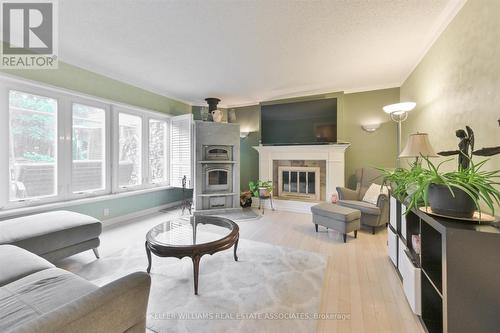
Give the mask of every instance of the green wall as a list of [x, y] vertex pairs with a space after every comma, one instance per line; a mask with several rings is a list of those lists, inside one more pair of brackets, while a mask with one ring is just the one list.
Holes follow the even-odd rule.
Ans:
[[[2, 70], [2, 72], [28, 79], [99, 97], [148, 109], [176, 115], [191, 112], [191, 106], [187, 104], [129, 85], [92, 72], [60, 62], [58, 70]], [[108, 219], [181, 200], [183, 192], [179, 189], [169, 189], [119, 198], [111, 198], [98, 202], [76, 205], [64, 209], [70, 210], [87, 214], [100, 219]], [[103, 208], [109, 208], [109, 216], [103, 217]]]
[[[89, 215], [101, 220], [119, 217], [120, 216], [155, 207], [182, 200], [182, 189], [176, 189], [163, 190], [155, 192], [146, 193], [119, 198], [112, 198], [96, 202], [65, 207], [64, 209]], [[106, 217], [102, 214], [105, 208], [109, 208], [109, 216]]]
[[[429, 50], [422, 60], [401, 87], [401, 100], [411, 100], [417, 103], [416, 109], [410, 113], [403, 127], [403, 142], [406, 142], [408, 135], [417, 131], [429, 133], [430, 142], [436, 151], [451, 150], [457, 149], [458, 140], [455, 136], [455, 130], [469, 125], [475, 132], [475, 148], [500, 146], [500, 128], [498, 122], [500, 118], [500, 1], [476, 0], [468, 1]], [[484, 170], [500, 170], [500, 155], [491, 157]], [[443, 170], [456, 170], [456, 162], [445, 164]], [[436, 162], [443, 159], [439, 157]]]
[[[348, 94], [344, 94], [344, 120], [342, 125], [345, 140], [351, 144], [346, 153], [346, 185], [352, 188], [355, 188], [355, 183], [354, 174], [356, 169], [367, 166], [388, 167], [395, 167], [396, 153], [396, 140], [397, 130], [396, 123], [391, 120], [388, 115], [383, 112], [382, 107], [399, 101], [399, 88], [392, 88], [390, 89], [378, 90]], [[361, 125], [380, 124], [380, 127], [375, 131], [370, 133], [363, 130]]]
[[243, 132], [247, 131], [250, 134], [245, 138], [240, 138], [240, 186], [242, 191], [248, 190], [248, 182], [258, 180], [259, 173], [258, 156], [258, 152], [253, 147], [259, 145], [260, 139], [260, 105], [254, 105], [243, 107], [235, 108], [236, 120], [240, 125], [240, 131]]
[[[337, 97], [339, 101], [338, 110], [338, 140], [352, 143], [346, 154], [346, 184], [354, 187], [353, 176], [356, 169], [365, 166], [380, 166], [391, 167], [395, 166], [396, 144], [396, 126], [382, 110], [383, 105], [399, 102], [399, 87], [390, 89], [378, 90], [349, 94], [339, 92], [314, 96], [301, 97], [290, 99], [261, 103], [263, 104], [278, 103], [324, 98]], [[241, 131], [251, 131], [250, 136], [241, 140], [241, 167], [240, 175], [242, 191], [248, 188], [248, 180], [258, 180], [258, 152], [251, 147], [259, 145], [260, 135], [260, 105], [235, 108], [238, 121], [241, 127]], [[372, 124], [381, 123], [380, 129], [372, 133], [365, 132], [361, 127], [362, 124]]]
[[[417, 103], [416, 109], [410, 113], [403, 127], [403, 141], [406, 142], [407, 136], [418, 131], [429, 133], [429, 139], [436, 151], [457, 149], [458, 140], [455, 136], [455, 130], [470, 125], [475, 132], [475, 148], [496, 146], [500, 145], [500, 128], [498, 122], [500, 118], [500, 37], [500, 1], [475, 0], [467, 2], [430, 49], [401, 87], [401, 100], [411, 100]], [[490, 158], [489, 169], [500, 169], [500, 154]], [[452, 169], [456, 166], [452, 163], [448, 167]]]
[[60, 62], [58, 69], [13, 70], [0, 70], [2, 72], [31, 80], [49, 84], [59, 87], [119, 102], [170, 114], [177, 115], [191, 112], [191, 106], [182, 102], [177, 101], [119, 81], [103, 76], [81, 68]]

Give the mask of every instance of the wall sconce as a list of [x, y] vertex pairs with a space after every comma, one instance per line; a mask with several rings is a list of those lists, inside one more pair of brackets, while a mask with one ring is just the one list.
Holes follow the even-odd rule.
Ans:
[[380, 126], [380, 124], [366, 124], [361, 126], [363, 130], [370, 133], [376, 131]]
[[240, 134], [240, 138], [243, 138], [241, 139], [248, 137], [248, 136], [250, 132], [248, 131], [241, 131]]

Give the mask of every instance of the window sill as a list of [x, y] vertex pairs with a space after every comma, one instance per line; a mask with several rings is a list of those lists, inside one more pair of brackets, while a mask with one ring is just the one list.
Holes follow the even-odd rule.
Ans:
[[165, 190], [172, 189], [175, 187], [167, 186], [158, 186], [158, 187], [136, 190], [131, 190], [108, 194], [84, 198], [61, 201], [36, 205], [26, 206], [18, 208], [8, 208], [0, 209], [0, 219], [14, 218], [22, 215], [26, 215], [44, 212], [48, 211], [77, 205], [122, 198], [149, 193]]

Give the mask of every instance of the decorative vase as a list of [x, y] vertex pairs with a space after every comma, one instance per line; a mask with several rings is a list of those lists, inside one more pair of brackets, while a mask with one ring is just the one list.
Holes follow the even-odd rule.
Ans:
[[218, 123], [222, 122], [223, 114], [221, 110], [217, 109], [216, 109], [211, 112], [213, 120], [213, 121]]
[[437, 214], [453, 217], [466, 218], [471, 218], [476, 210], [476, 206], [474, 201], [467, 193], [460, 189], [456, 188], [452, 188], [454, 196], [446, 185], [438, 184], [430, 184], [428, 191], [428, 198], [429, 204], [433, 212]]

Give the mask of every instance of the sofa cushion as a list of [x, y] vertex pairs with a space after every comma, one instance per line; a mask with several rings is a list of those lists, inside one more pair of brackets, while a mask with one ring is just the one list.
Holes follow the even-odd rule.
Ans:
[[4, 332], [30, 321], [35, 320], [44, 314], [49, 312], [68, 303], [97, 289], [97, 286], [73, 274], [58, 268], [50, 268], [45, 270], [32, 274], [4, 286], [0, 287], [0, 332]]
[[339, 199], [338, 204], [342, 206], [351, 208], [356, 209], [360, 211], [364, 214], [375, 215], [380, 215], [380, 208], [373, 204], [366, 202], [362, 201], [346, 200], [340, 200]]
[[21, 248], [11, 245], [0, 245], [0, 263], [2, 267], [0, 270], [0, 286], [2, 286], [36, 272], [46, 269], [55, 267], [54, 265], [42, 258]]
[[82, 242], [99, 237], [102, 230], [102, 226], [100, 221], [92, 217], [86, 215], [68, 211], [54, 211], [52, 212], [42, 213], [18, 218], [0, 221], [0, 244], [12, 244], [23, 248], [36, 254], [41, 255]]
[[353, 221], [360, 218], [360, 211], [358, 210], [329, 203], [324, 202], [311, 207], [311, 212], [314, 214], [333, 219], [338, 221], [347, 222]]

